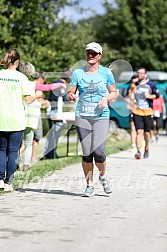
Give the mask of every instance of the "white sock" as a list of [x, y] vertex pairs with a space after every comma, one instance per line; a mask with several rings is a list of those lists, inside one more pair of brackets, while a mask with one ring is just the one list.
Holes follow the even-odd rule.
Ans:
[[94, 183], [91, 183], [87, 184], [87, 186], [94, 187], [93, 184]]
[[105, 173], [102, 177], [100, 174], [100, 178], [103, 179], [106, 177]]

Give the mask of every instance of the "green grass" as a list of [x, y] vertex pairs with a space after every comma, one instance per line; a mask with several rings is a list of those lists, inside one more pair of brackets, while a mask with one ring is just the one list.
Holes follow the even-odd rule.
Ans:
[[[42, 178], [50, 175], [57, 170], [59, 170], [67, 166], [72, 164], [81, 162], [82, 159], [81, 156], [75, 156], [76, 150], [76, 145], [77, 144], [74, 143], [70, 144], [70, 150], [71, 154], [73, 152], [74, 156], [62, 157], [57, 159], [47, 160], [38, 161], [36, 164], [32, 165], [30, 170], [26, 172], [21, 171], [21, 170], [16, 172], [13, 182], [14, 187], [22, 187], [24, 183], [25, 184], [31, 182], [37, 182]], [[124, 140], [113, 142], [107, 139], [106, 148], [106, 153], [107, 155], [119, 152], [119, 151], [124, 150], [129, 148], [129, 141], [122, 141]], [[59, 144], [57, 152], [58, 155], [63, 156], [66, 154], [66, 144]]]
[[126, 150], [130, 148], [130, 141], [126, 140], [117, 141], [113, 143], [112, 141], [108, 140], [107, 139], [106, 148], [106, 152], [105, 150], [106, 155], [108, 155], [116, 153], [121, 151]]
[[[14, 178], [13, 182], [13, 186], [16, 188], [21, 187], [26, 184], [30, 182], [36, 182], [40, 181], [43, 177], [49, 176], [57, 170], [59, 170], [69, 165], [77, 163], [80, 163], [82, 159], [81, 156], [76, 156], [76, 143], [70, 143], [70, 146], [69, 151], [71, 154], [71, 156], [66, 157], [66, 145], [65, 143], [63, 144], [59, 144], [57, 150], [57, 154], [62, 157], [57, 159], [45, 160], [39, 161], [33, 165], [31, 167], [27, 172], [23, 172], [22, 170], [17, 171]], [[106, 153], [107, 155], [119, 152], [120, 151], [128, 149], [130, 146], [129, 140], [113, 141], [109, 137], [106, 144]], [[0, 190], [0, 195], [5, 192], [1, 191]], [[79, 145], [79, 151], [81, 150], [80, 143]], [[44, 147], [40, 146], [41, 150], [44, 149], [42, 148]]]
[[37, 182], [42, 178], [46, 176], [49, 176], [54, 172], [63, 168], [68, 165], [76, 163], [81, 161], [81, 157], [62, 157], [62, 158], [50, 160], [46, 160], [40, 161], [33, 165], [27, 172], [23, 172], [22, 170], [18, 171], [17, 172], [15, 176], [13, 181], [13, 185], [16, 187], [22, 187], [24, 183], [25, 184], [31, 182]]

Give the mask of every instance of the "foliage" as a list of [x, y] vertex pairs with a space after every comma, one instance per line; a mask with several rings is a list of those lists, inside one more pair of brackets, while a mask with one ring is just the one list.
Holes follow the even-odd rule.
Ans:
[[0, 15], [1, 30], [0, 31], [0, 40], [1, 46], [0, 53], [3, 57], [4, 52], [11, 47], [17, 48], [21, 53], [21, 57], [23, 61], [29, 61], [36, 66], [37, 71], [62, 71], [66, 67], [71, 67], [77, 60], [85, 59], [84, 52], [85, 44], [93, 39], [93, 34], [90, 25], [86, 24], [77, 26], [71, 23], [68, 23], [58, 18], [58, 13], [64, 6], [76, 4], [79, 1], [65, 0], [53, 0], [49, 1], [45, 0], [31, 0], [33, 1], [25, 0], [24, 1], [18, 0], [0, 0], [1, 4]]
[[166, 11], [167, 7], [167, 1], [161, 0], [149, 0], [151, 1], [143, 0], [116, 0], [116, 6], [105, 3], [106, 13], [104, 16], [96, 16], [93, 20], [94, 26], [93, 24], [94, 29], [96, 26], [96, 38], [102, 43], [106, 42], [111, 50], [117, 51], [116, 57], [119, 55], [119, 57], [129, 61], [134, 68], [136, 68], [141, 65], [145, 65], [148, 69], [153, 70], [167, 70], [167, 54], [166, 50], [167, 46], [167, 34], [166, 30], [167, 24], [167, 15]]
[[150, 70], [162, 70], [166, 71], [167, 67], [167, 34], [166, 30], [167, 24], [167, 16], [166, 12], [167, 6], [167, 1], [161, 0], [141, 0], [115, 0], [114, 5], [110, 4], [105, 1], [106, 14], [102, 16], [98, 15], [88, 19], [80, 21], [77, 25], [57, 17], [61, 9], [68, 5], [72, 6], [79, 5], [80, 1], [70, 0], [23, 0], [0, 0], [1, 7], [0, 12], [0, 22], [1, 26], [0, 35], [0, 41], [1, 45], [0, 54], [2, 58], [5, 51], [11, 47], [17, 48], [21, 53], [21, 57], [23, 61], [29, 61], [36, 66], [37, 71], [61, 71], [65, 68], [71, 68], [77, 61], [85, 59], [84, 50], [85, 44], [91, 41], [96, 41], [102, 44], [103, 48], [103, 56], [101, 62], [104, 65], [117, 59], [123, 59], [129, 61], [134, 69], [141, 65], [145, 65]]

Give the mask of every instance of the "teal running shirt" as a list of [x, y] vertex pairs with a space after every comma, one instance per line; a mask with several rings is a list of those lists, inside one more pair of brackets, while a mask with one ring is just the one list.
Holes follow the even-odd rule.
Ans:
[[102, 97], [104, 97], [108, 95], [108, 91], [107, 87], [115, 83], [114, 77], [111, 71], [107, 68], [100, 65], [98, 71], [92, 74], [89, 74], [85, 72], [85, 67], [80, 68], [75, 70], [72, 75], [70, 84], [75, 87], [77, 87], [77, 89], [79, 93], [79, 98], [76, 109], [76, 117], [81, 117], [94, 120], [97, 119], [105, 119], [109, 118], [109, 109], [108, 107], [101, 109], [99, 109], [98, 104]]

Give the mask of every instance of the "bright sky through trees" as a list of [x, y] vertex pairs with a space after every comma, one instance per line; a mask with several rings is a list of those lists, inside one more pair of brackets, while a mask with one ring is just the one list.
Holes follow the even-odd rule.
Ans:
[[[88, 18], [91, 16], [98, 14], [104, 14], [105, 12], [105, 10], [102, 4], [106, 1], [104, 0], [80, 0], [79, 3], [79, 7], [78, 6], [74, 7], [67, 7], [59, 13], [59, 17], [65, 18], [66, 20], [70, 20], [75, 23], [79, 20], [82, 19]], [[108, 0], [108, 2], [112, 4], [115, 1], [113, 0]], [[83, 8], [82, 9], [82, 12], [80, 12], [79, 8]]]

